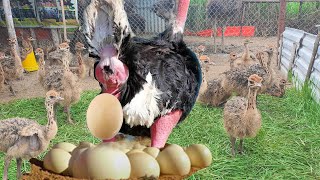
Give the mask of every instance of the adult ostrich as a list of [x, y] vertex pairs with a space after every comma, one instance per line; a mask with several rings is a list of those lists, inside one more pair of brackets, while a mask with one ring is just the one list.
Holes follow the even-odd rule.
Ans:
[[214, 33], [214, 53], [218, 52], [217, 51], [216, 42], [216, 36], [217, 28], [218, 26], [222, 27], [221, 48], [222, 51], [224, 51], [224, 34], [227, 24], [238, 19], [237, 17], [239, 14], [241, 8], [242, 2], [242, 0], [209, 0], [206, 6], [206, 13], [209, 24], [213, 29]]
[[[99, 83], [102, 89], [101, 93], [108, 93], [117, 97], [122, 104], [124, 116], [124, 120], [120, 132], [136, 136], [146, 136], [151, 137], [151, 147], [163, 148], [174, 127], [180, 122], [184, 120], [190, 112], [196, 100], [200, 86], [202, 81], [200, 64], [194, 53], [187, 47], [183, 40], [183, 30], [187, 15], [190, 0], [180, 0], [176, 17], [173, 21], [172, 26], [168, 27], [164, 32], [151, 39], [134, 38], [123, 5], [123, 1], [117, 0], [94, 0], [86, 9], [84, 14], [85, 20], [81, 30], [85, 35], [89, 45], [90, 56], [97, 58], [99, 60], [95, 65], [95, 77]], [[110, 141], [114, 139], [104, 141]]]

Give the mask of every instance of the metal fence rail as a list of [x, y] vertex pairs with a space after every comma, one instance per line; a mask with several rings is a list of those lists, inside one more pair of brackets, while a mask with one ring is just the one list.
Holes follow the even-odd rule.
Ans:
[[[309, 80], [308, 71], [311, 71], [310, 78], [310, 85], [312, 89], [314, 99], [320, 103], [320, 82], [319, 78], [320, 74], [320, 47], [319, 40], [320, 36], [318, 36], [299, 30], [291, 28], [286, 28], [283, 34], [282, 43], [280, 51], [280, 67], [282, 72], [287, 75], [292, 72], [294, 82], [295, 86], [299, 89]], [[312, 59], [316, 59], [313, 62]], [[314, 53], [314, 49], [316, 52]], [[311, 67], [311, 69], [308, 68]]]

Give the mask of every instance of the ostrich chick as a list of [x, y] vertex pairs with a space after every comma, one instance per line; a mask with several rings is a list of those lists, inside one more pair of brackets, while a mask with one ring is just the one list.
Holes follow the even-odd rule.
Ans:
[[77, 78], [83, 79], [85, 76], [86, 71], [86, 67], [83, 60], [82, 53], [83, 50], [86, 49], [82, 43], [78, 42], [77, 42], [75, 46], [76, 54], [76, 58], [78, 63], [78, 67], [70, 67], [70, 70], [75, 74], [79, 77]]
[[248, 78], [248, 82], [249, 92], [247, 98], [236, 96], [227, 101], [224, 108], [224, 127], [227, 133], [229, 134], [231, 143], [231, 152], [234, 157], [235, 153], [235, 144], [236, 138], [240, 138], [239, 152], [242, 153], [243, 151], [243, 138], [250, 137], [255, 137], [261, 127], [261, 116], [260, 112], [257, 108], [256, 103], [256, 99], [257, 93], [260, 87], [261, 87], [261, 83], [263, 79], [259, 76], [254, 74]]
[[245, 40], [244, 44], [245, 48], [243, 54], [239, 57], [237, 56], [233, 53], [230, 54], [230, 61], [233, 63], [230, 63], [230, 67], [232, 68], [241, 67], [249, 67], [251, 65], [259, 63], [256, 60], [256, 56], [252, 53], [249, 50], [248, 44], [253, 43], [253, 42], [249, 40]]
[[272, 87], [268, 87], [265, 92], [266, 94], [277, 97], [283, 97], [285, 93], [285, 89], [286, 85], [289, 85], [285, 79], [281, 79], [278, 84], [274, 83], [270, 86]]
[[46, 94], [45, 104], [47, 111], [47, 115], [48, 121], [47, 125], [43, 126], [32, 120], [18, 117], [9, 119], [1, 120], [0, 123], [0, 151], [6, 153], [5, 159], [3, 179], [6, 180], [8, 179], [8, 170], [10, 163], [13, 158], [16, 158], [17, 164], [17, 179], [20, 179], [21, 175], [21, 169], [22, 159], [27, 159], [33, 158], [37, 156], [46, 150], [51, 140], [56, 136], [58, 129], [56, 122], [54, 108], [55, 103], [56, 103], [62, 99], [56, 91], [48, 91]]
[[35, 54], [39, 62], [38, 78], [39, 81], [42, 86], [43, 84], [43, 83], [45, 75], [45, 68], [44, 53], [43, 49], [39, 48], [38, 47], [35, 51]]

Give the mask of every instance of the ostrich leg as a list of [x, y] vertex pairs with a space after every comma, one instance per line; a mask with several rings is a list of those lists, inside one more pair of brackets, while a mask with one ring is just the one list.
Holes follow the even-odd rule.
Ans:
[[235, 156], [235, 144], [236, 138], [234, 137], [230, 137], [231, 146], [231, 150], [232, 156]]
[[240, 139], [239, 148], [239, 153], [242, 154], [243, 152], [243, 139]]
[[4, 169], [3, 176], [3, 180], [7, 180], [8, 178], [8, 168], [9, 168], [12, 157], [10, 156], [6, 156], [5, 159]]
[[170, 113], [163, 116], [157, 119], [151, 127], [151, 146], [154, 147], [159, 148], [163, 148], [165, 145], [169, 136], [171, 133], [173, 129], [177, 124], [179, 121], [182, 114], [182, 111], [180, 110], [175, 110]]
[[17, 166], [17, 179], [19, 180], [21, 176], [21, 171], [22, 159], [21, 158], [17, 158], [16, 160]]

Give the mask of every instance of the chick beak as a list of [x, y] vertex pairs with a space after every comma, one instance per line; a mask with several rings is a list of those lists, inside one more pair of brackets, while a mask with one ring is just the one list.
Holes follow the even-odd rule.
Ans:
[[59, 96], [56, 98], [60, 101], [64, 100], [65, 99]]
[[261, 87], [262, 85], [262, 83], [256, 83], [256, 85], [255, 83], [256, 87]]

